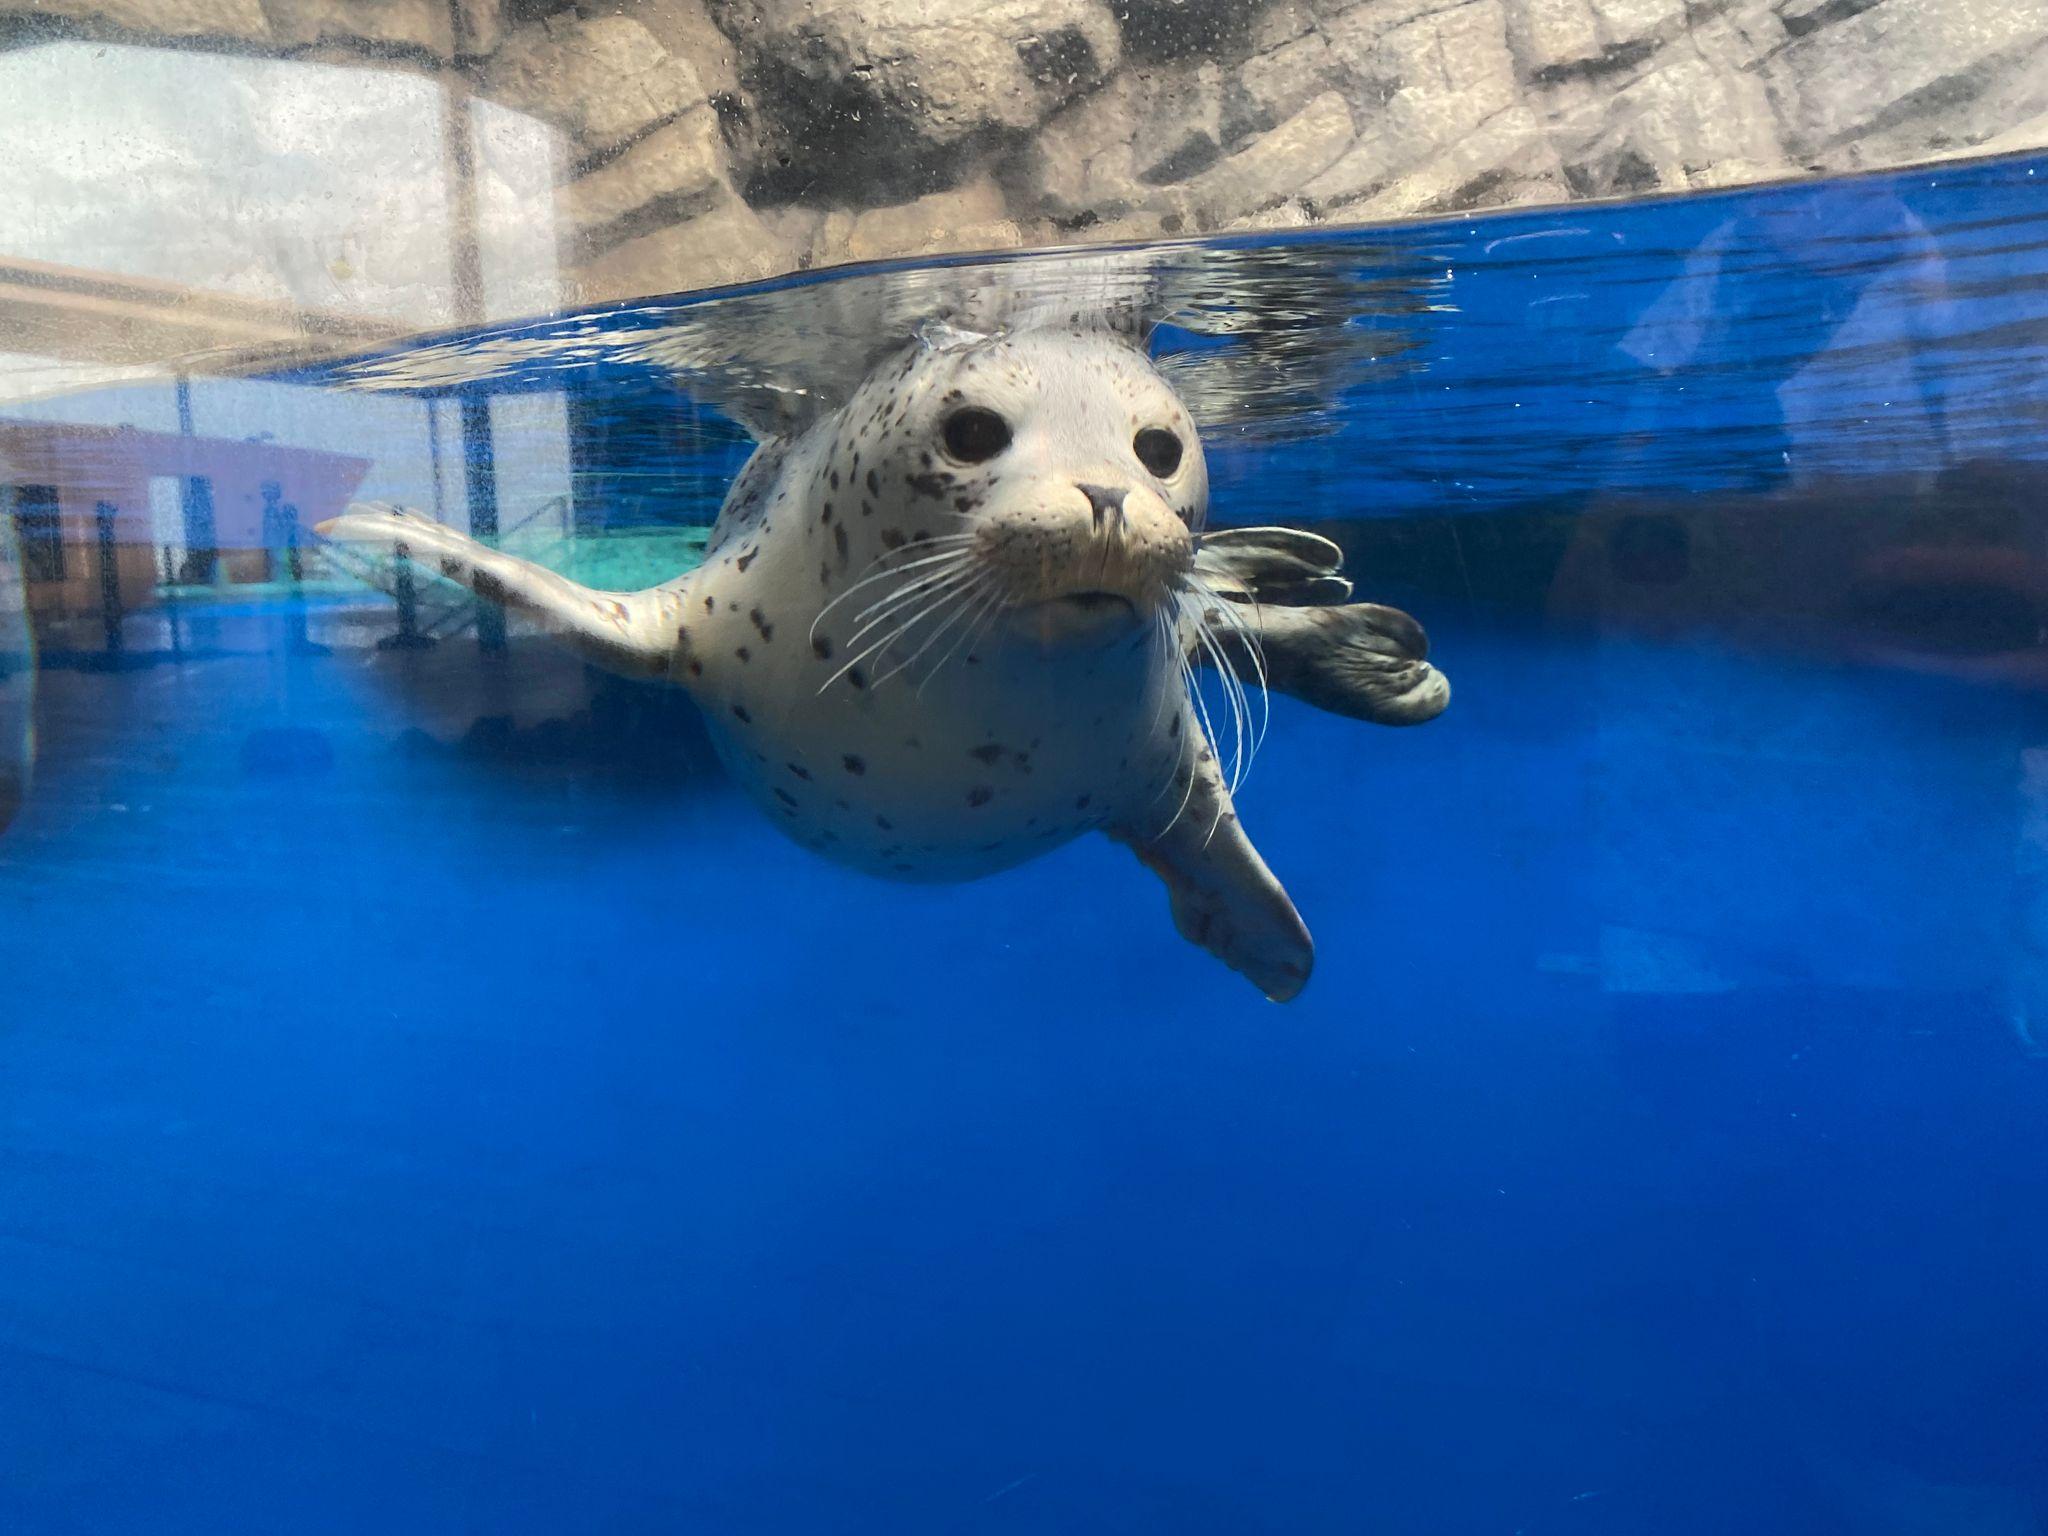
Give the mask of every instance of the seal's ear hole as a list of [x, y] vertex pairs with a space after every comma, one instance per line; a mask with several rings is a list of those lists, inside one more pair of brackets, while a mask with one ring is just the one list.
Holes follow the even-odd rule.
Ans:
[[1012, 432], [1004, 418], [995, 412], [982, 407], [966, 407], [955, 412], [945, 420], [942, 431], [946, 452], [956, 460], [966, 463], [979, 463], [992, 458], [1009, 446]]
[[1134, 440], [1134, 452], [1146, 469], [1160, 479], [1170, 478], [1180, 465], [1183, 455], [1183, 446], [1177, 435], [1165, 429], [1153, 427], [1141, 430]]

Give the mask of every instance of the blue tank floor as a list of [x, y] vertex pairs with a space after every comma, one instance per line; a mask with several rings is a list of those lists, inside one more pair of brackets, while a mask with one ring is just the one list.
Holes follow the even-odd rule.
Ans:
[[1299, 1005], [1276, 1009], [1176, 937], [1151, 877], [1099, 839], [967, 888], [895, 888], [836, 871], [786, 844], [714, 777], [629, 784], [575, 751], [522, 772], [403, 744], [411, 708], [369, 686], [358, 654], [292, 652], [277, 613], [196, 615], [184, 665], [46, 673], [43, 778], [0, 853], [0, 1445], [0, 1530], [53, 1533], [671, 1532], [1588, 1533], [1863, 1533], [1847, 1466], [2048, 1494], [2037, 1434], [2048, 1399], [2048, 1242], [2042, 1075], [2006, 1020], [2022, 748], [2038, 739], [2038, 709], [1998, 694], [1850, 670], [1430, 620], [1458, 699], [1426, 730], [1374, 731], [1281, 703], [1242, 811], [1320, 939], [1319, 973]]

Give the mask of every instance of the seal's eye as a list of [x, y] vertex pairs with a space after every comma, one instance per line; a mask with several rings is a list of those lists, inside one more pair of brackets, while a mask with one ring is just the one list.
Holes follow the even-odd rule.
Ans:
[[1179, 467], [1183, 454], [1182, 443], [1173, 432], [1156, 427], [1140, 430], [1134, 441], [1135, 454], [1147, 470], [1160, 479], [1170, 478]]
[[943, 424], [943, 439], [946, 450], [956, 460], [971, 464], [985, 461], [1002, 452], [1011, 442], [1011, 431], [1005, 420], [998, 414], [985, 408], [967, 407], [953, 413]]

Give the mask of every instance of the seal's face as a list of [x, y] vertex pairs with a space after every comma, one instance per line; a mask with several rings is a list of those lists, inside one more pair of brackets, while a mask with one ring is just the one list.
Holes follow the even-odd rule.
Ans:
[[895, 394], [899, 418], [890, 429], [906, 493], [898, 511], [920, 544], [955, 557], [965, 579], [984, 592], [999, 622], [1046, 643], [1118, 631], [1168, 612], [1193, 564], [1194, 532], [1206, 513], [1207, 477], [1201, 446], [1188, 412], [1141, 354], [1109, 337], [1028, 333], [921, 353]]

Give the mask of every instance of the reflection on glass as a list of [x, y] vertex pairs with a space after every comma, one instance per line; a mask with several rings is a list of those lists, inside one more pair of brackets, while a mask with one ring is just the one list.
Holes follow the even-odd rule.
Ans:
[[148, 373], [147, 367], [251, 353], [327, 353], [412, 329], [546, 310], [559, 300], [553, 206], [556, 136], [543, 124], [417, 72], [76, 42], [0, 52], [0, 351], [21, 359], [0, 367], [0, 401]]
[[[33, 762], [35, 661], [26, 603], [27, 579], [20, 539], [21, 488], [0, 483], [0, 831], [4, 831], [18, 811], [28, 787]], [[8, 462], [0, 456], [0, 471]]]

